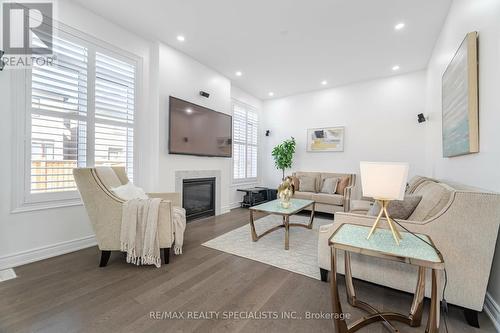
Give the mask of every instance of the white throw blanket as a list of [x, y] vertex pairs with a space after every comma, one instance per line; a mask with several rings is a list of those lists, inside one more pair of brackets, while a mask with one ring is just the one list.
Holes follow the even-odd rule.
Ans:
[[127, 201], [123, 204], [122, 220], [120, 240], [121, 240], [121, 251], [127, 252], [127, 262], [139, 265], [154, 265], [157, 267], [161, 267], [161, 261], [158, 230], [158, 223], [159, 207], [161, 202], [161, 198], [152, 198], [148, 199], [135, 199]]
[[186, 226], [186, 218], [185, 209], [180, 207], [173, 207], [172, 211], [173, 213], [173, 217], [174, 243], [174, 253], [177, 255], [182, 254], [183, 238], [184, 233]]

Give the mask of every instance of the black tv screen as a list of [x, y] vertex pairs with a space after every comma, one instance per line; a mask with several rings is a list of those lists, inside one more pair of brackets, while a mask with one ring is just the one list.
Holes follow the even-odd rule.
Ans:
[[169, 154], [177, 154], [222, 157], [232, 157], [232, 116], [206, 108], [174, 97], [170, 96], [169, 103]]

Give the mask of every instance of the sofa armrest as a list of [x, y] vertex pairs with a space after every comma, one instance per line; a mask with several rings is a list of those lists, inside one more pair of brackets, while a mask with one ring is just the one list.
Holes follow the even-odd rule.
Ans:
[[349, 212], [350, 210], [350, 203], [352, 191], [354, 185], [349, 185], [351, 186], [347, 186], [344, 190], [343, 199], [343, 204], [344, 212]]
[[319, 228], [318, 243], [318, 267], [325, 269], [330, 270], [330, 248], [328, 243], [331, 236], [335, 230], [334, 223], [331, 224], [323, 225]]
[[182, 204], [181, 193], [172, 192], [170, 193], [147, 193], [147, 195], [151, 198], [160, 198], [164, 200], [168, 200], [172, 202], [173, 206], [182, 207]]
[[172, 225], [173, 221], [172, 211], [173, 203], [170, 199], [166, 199], [161, 201], [159, 209], [158, 222], [158, 229], [160, 248], [167, 248], [171, 247], [174, 240], [173, 234], [174, 230]]

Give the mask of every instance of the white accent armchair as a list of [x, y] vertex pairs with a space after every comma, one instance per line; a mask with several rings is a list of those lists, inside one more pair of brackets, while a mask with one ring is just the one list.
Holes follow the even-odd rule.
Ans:
[[[111, 189], [128, 183], [129, 181], [124, 167], [99, 167], [97, 168], [77, 168], [72, 171], [79, 191], [96, 236], [98, 246], [101, 253], [100, 267], [106, 266], [110, 257], [111, 251], [120, 251], [120, 235], [122, 215], [122, 208], [125, 201], [114, 194]], [[160, 204], [158, 226], [160, 248], [163, 249], [165, 265], [169, 263], [169, 251], [174, 241], [172, 219], [172, 206], [182, 206], [181, 197], [179, 193], [148, 193], [148, 197], [161, 198], [163, 199]]]

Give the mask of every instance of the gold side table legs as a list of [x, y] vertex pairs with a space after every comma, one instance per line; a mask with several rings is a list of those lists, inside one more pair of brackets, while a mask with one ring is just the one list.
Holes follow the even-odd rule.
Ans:
[[440, 276], [441, 270], [432, 269], [432, 275], [431, 302], [430, 311], [426, 329], [426, 333], [435, 333], [439, 332], [440, 316], [440, 298], [438, 294], [440, 289], [440, 285], [439, 284], [440, 280]]
[[264, 236], [274, 231], [284, 228], [285, 230], [285, 247], [284, 245], [285, 250], [289, 250], [289, 233], [290, 227], [302, 227], [308, 229], [312, 229], [315, 213], [315, 203], [311, 203], [311, 212], [308, 224], [294, 223], [290, 223], [290, 215], [282, 215], [282, 224], [265, 231], [261, 235], [257, 235], [256, 228], [255, 230], [254, 211], [250, 209], [250, 224], [252, 240], [255, 242]]
[[[337, 269], [337, 250], [331, 246], [331, 289], [332, 307], [334, 314], [334, 325], [336, 333], [352, 333], [372, 323], [382, 321], [385, 326], [391, 332], [399, 332], [390, 321], [398, 321], [413, 327], [417, 327], [421, 325], [425, 287], [425, 267], [419, 267], [417, 283], [414, 296], [409, 315], [391, 312], [380, 312], [370, 305], [357, 299], [356, 296], [352, 279], [350, 253], [345, 250], [345, 276], [346, 292], [348, 301], [352, 306], [357, 307], [367, 312], [369, 314], [355, 321], [348, 327], [343, 314], [338, 290]], [[426, 333], [438, 333], [439, 329], [439, 301], [438, 292], [439, 270], [432, 269], [432, 284], [431, 307], [426, 329]]]

